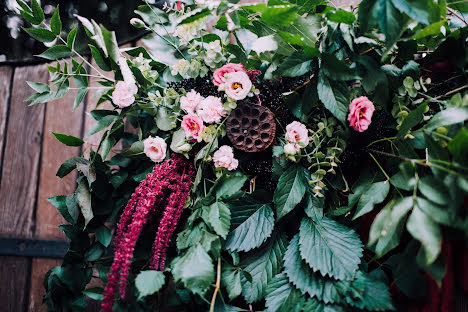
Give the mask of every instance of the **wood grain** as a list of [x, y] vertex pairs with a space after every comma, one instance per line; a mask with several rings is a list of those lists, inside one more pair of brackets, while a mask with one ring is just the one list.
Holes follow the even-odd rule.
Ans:
[[0, 298], [1, 306], [0, 311], [17, 312], [26, 310], [27, 302], [27, 294], [26, 287], [29, 277], [30, 259], [24, 257], [0, 256], [0, 276], [1, 280], [0, 285]]
[[47, 272], [52, 268], [61, 264], [63, 260], [53, 259], [36, 258], [32, 260], [31, 278], [30, 285], [30, 294], [28, 307], [28, 311], [40, 312], [47, 311], [46, 307], [42, 305], [42, 299], [45, 294], [45, 289], [43, 286], [44, 277]]
[[1, 169], [2, 159], [3, 153], [2, 152], [4, 144], [4, 139], [6, 127], [6, 123], [9, 104], [8, 102], [10, 98], [11, 90], [11, 76], [13, 73], [13, 68], [6, 66], [2, 66], [4, 67], [0, 67], [0, 167]]

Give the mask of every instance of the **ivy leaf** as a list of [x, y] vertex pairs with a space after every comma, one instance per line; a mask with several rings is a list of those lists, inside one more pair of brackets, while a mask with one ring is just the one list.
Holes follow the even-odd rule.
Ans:
[[274, 225], [274, 216], [273, 211], [270, 206], [266, 204], [262, 204], [252, 201], [240, 201], [232, 204], [231, 206], [231, 221], [233, 230], [229, 234], [226, 239], [225, 248], [232, 251], [248, 251], [258, 247], [266, 241], [273, 231]]
[[161, 289], [165, 282], [165, 277], [163, 272], [159, 271], [151, 270], [141, 271], [137, 276], [135, 280], [135, 285], [139, 293], [138, 300], [146, 296], [151, 295], [155, 293]]
[[85, 220], [85, 223], [84, 228], [85, 228], [94, 216], [93, 213], [91, 206], [91, 195], [87, 184], [85, 179], [80, 179], [78, 186], [76, 190], [76, 197], [82, 214]]
[[295, 77], [303, 75], [310, 71], [310, 65], [312, 60], [301, 51], [296, 51], [291, 55], [286, 58], [280, 65], [277, 71], [283, 76], [290, 77]]
[[280, 233], [275, 233], [261, 248], [249, 254], [246, 258], [242, 259], [240, 265], [243, 270], [251, 276], [252, 281], [248, 281], [244, 273], [241, 277], [242, 289], [242, 295], [248, 303], [259, 301], [264, 296], [267, 285], [273, 277], [281, 271], [284, 252], [286, 248], [286, 238], [284, 234]]
[[172, 271], [175, 281], [181, 281], [188, 290], [203, 297], [214, 281], [215, 274], [214, 270], [214, 266], [210, 257], [200, 244], [193, 246], [182, 256], [175, 259], [172, 266]]
[[297, 204], [302, 200], [308, 185], [307, 176], [308, 172], [301, 166], [290, 166], [280, 177], [274, 194], [273, 201], [275, 204], [277, 216], [277, 220], [281, 219], [284, 216], [294, 209]]
[[202, 211], [202, 217], [213, 229], [218, 235], [225, 239], [229, 231], [231, 219], [231, 213], [228, 206], [222, 202], [216, 202], [208, 206], [203, 206]]
[[69, 135], [52, 132], [53, 135], [62, 143], [68, 146], [80, 146], [85, 143], [82, 139]]
[[222, 282], [228, 293], [229, 299], [232, 300], [239, 296], [240, 295], [242, 291], [241, 278], [241, 271], [237, 268], [230, 266], [229, 266], [223, 270], [222, 277]]
[[319, 220], [313, 220], [306, 217], [301, 222], [299, 236], [299, 246], [301, 257], [312, 269], [315, 272], [319, 271], [324, 276], [329, 276], [341, 280], [349, 280], [353, 278], [361, 261], [362, 253], [362, 244], [357, 234], [352, 230], [331, 219], [324, 217]]
[[355, 215], [354, 214], [353, 220], [354, 220], [367, 213], [371, 211], [374, 207], [374, 205], [378, 204], [384, 201], [390, 189], [390, 185], [389, 181], [383, 181], [381, 182], [377, 182], [370, 185], [370, 186], [361, 196], [358, 203]]
[[338, 119], [344, 123], [348, 112], [349, 101], [348, 97], [348, 91], [345, 85], [341, 82], [333, 82], [328, 79], [323, 70], [319, 70], [319, 75], [317, 87], [318, 94], [320, 100], [329, 111]]
[[[268, 312], [286, 311], [297, 312], [301, 311], [302, 306], [298, 304], [302, 296], [300, 292], [290, 284], [287, 277], [284, 272], [276, 275], [273, 279], [268, 285], [266, 291], [266, 307]], [[308, 310], [311, 311], [316, 311], [314, 310]]]
[[284, 270], [290, 282], [296, 286], [303, 294], [308, 293], [311, 297], [315, 297], [320, 300], [326, 303], [335, 303], [341, 301], [341, 296], [336, 287], [335, 283], [338, 283], [338, 281], [333, 282], [331, 279], [327, 279], [312, 271], [308, 265], [301, 259], [299, 245], [299, 234], [294, 236], [289, 245], [284, 256]]
[[413, 201], [412, 197], [405, 197], [390, 201], [379, 213], [374, 220], [370, 229], [368, 245], [373, 245], [376, 243], [375, 251], [378, 257], [385, 255], [389, 251], [398, 246], [404, 223], [404, 218], [408, 212], [413, 206]]
[[442, 235], [439, 226], [427, 215], [419, 209], [413, 209], [413, 210], [407, 222], [407, 229], [414, 238], [421, 242], [425, 252], [426, 258], [426, 263], [429, 264], [433, 263], [437, 258], [440, 253], [441, 249], [441, 243]]

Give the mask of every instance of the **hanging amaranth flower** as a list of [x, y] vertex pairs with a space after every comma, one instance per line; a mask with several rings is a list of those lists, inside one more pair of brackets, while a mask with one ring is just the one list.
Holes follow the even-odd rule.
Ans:
[[142, 181], [131, 197], [121, 216], [114, 241], [115, 251], [114, 261], [111, 267], [111, 271], [108, 275], [108, 282], [104, 291], [101, 311], [106, 312], [112, 311], [117, 288], [119, 288], [120, 298], [125, 299], [126, 283], [128, 276], [135, 246], [145, 224], [157, 210], [161, 210], [163, 215], [158, 228], [152, 252], [149, 268], [163, 270], [164, 268], [166, 250], [181, 214], [190, 190], [194, 173], [194, 168], [191, 162], [179, 154], [173, 154], [171, 158], [160, 164], [155, 165], [152, 173], [148, 174], [146, 180]]

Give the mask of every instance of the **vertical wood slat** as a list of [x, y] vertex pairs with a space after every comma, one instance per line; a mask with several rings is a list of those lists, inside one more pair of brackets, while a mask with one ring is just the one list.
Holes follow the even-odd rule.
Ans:
[[[35, 205], [37, 196], [37, 187], [39, 171], [39, 163], [41, 155], [41, 140], [43, 129], [44, 114], [45, 110], [44, 105], [37, 105], [33, 107], [28, 107], [24, 100], [31, 92], [25, 81], [34, 81], [47, 82], [47, 69], [34, 66], [29, 66], [15, 69], [13, 83], [10, 87], [11, 92], [8, 110], [8, 129], [6, 129], [2, 165], [2, 174], [0, 182], [0, 235], [5, 236], [32, 237], [34, 232]], [[27, 308], [29, 278], [31, 265], [31, 258], [1, 256], [0, 261], [0, 279], [5, 282], [0, 283], [0, 302], [5, 305], [6, 311], [23, 311]], [[8, 77], [8, 81], [12, 80]]]
[[[77, 173], [74, 171], [62, 179], [56, 176], [57, 170], [64, 161], [72, 157], [80, 155], [80, 147], [69, 147], [62, 144], [53, 136], [52, 132], [68, 134], [77, 137], [81, 136], [84, 115], [83, 103], [73, 112], [73, 106], [76, 90], [71, 90], [66, 96], [58, 100], [47, 103], [46, 108], [39, 182], [39, 193], [36, 211], [36, 223], [34, 237], [37, 239], [54, 239], [67, 240], [62, 231], [58, 226], [67, 223], [54, 206], [47, 201], [47, 198], [59, 195], [68, 195], [73, 193], [75, 189]], [[62, 261], [54, 259], [43, 259], [37, 258], [32, 260], [30, 293], [29, 302], [29, 311], [41, 311], [42, 298], [45, 293], [43, 285], [44, 277], [48, 270], [56, 266], [60, 265]], [[70, 87], [75, 87], [74, 83], [71, 81]]]
[[11, 90], [11, 76], [14, 70], [10, 66], [0, 67], [0, 169], [2, 166], [2, 158], [3, 154], [2, 152], [4, 144], [4, 139], [6, 132], [6, 124], [8, 109], [8, 102], [10, 98]]

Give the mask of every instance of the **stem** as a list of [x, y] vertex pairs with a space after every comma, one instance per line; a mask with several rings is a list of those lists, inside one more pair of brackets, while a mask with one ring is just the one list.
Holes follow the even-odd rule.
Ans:
[[385, 138], [379, 139], [375, 141], [371, 142], [368, 146], [367, 144], [367, 147], [373, 146], [371, 145], [384, 141], [391, 141], [397, 138], [398, 137], [388, 137], [390, 138]]
[[374, 156], [370, 151], [369, 154], [371, 157], [375, 162], [379, 168], [385, 176], [387, 179], [388, 182], [390, 179], [389, 175], [386, 172]]
[[212, 299], [209, 312], [214, 312], [214, 310], [216, 299], [217, 293], [218, 293], [220, 289], [221, 277], [221, 258], [218, 258], [217, 271], [217, 275], [216, 284]]
[[448, 96], [452, 94], [456, 93], [467, 88], [468, 88], [468, 85], [465, 85], [450, 91], [443, 95], [438, 96], [434, 98], [436, 100], [442, 97]]
[[448, 7], [447, 6], [447, 11], [448, 11], [459, 19], [464, 23], [465, 23], [466, 26], [468, 26], [468, 22], [454, 10], [452, 8]]

